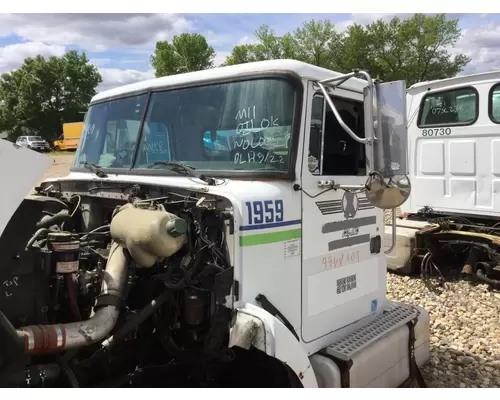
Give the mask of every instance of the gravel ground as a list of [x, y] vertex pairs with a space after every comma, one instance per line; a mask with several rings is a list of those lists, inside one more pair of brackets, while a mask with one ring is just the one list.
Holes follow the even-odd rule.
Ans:
[[421, 306], [429, 312], [431, 332], [430, 362], [423, 368], [422, 372], [428, 386], [441, 388], [500, 387], [500, 293], [489, 292], [486, 285], [460, 280], [448, 275], [444, 288], [437, 288], [437, 285], [426, 284], [419, 278], [409, 278], [388, 273], [387, 280], [388, 298]]
[[52, 165], [45, 173], [38, 183], [39, 184], [44, 180], [49, 178], [53, 178], [66, 176], [69, 172], [69, 169], [73, 160], [73, 153], [58, 155], [50, 155], [49, 157], [55, 161]]
[[[489, 388], [500, 387], [500, 292], [489, 291], [487, 285], [461, 279], [456, 272], [452, 270], [447, 272], [443, 271], [446, 281], [444, 287], [440, 287], [432, 280], [425, 282], [418, 277], [408, 277], [387, 273], [387, 292], [390, 299], [421, 306], [427, 310], [430, 316], [431, 351], [430, 362], [421, 370], [429, 387], [444, 388], [469, 388], [476, 387]], [[391, 222], [390, 213], [386, 213], [386, 224]]]
[[[500, 387], [500, 292], [489, 292], [486, 285], [457, 279], [452, 273], [445, 275], [446, 281], [444, 288], [440, 288], [430, 282], [425, 282], [418, 278], [400, 276], [391, 273], [387, 273], [387, 292], [390, 299], [421, 306], [429, 312], [431, 332], [431, 355], [429, 363], [423, 368], [422, 372], [429, 387], [443, 388]], [[73, 158], [71, 155], [52, 156], [55, 162], [45, 174], [42, 179], [65, 176], [68, 172]], [[386, 223], [390, 223], [390, 213], [386, 213]]]

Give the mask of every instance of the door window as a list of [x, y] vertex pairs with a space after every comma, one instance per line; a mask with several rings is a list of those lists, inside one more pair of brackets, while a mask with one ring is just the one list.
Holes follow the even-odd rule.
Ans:
[[474, 124], [478, 117], [478, 112], [479, 96], [477, 90], [470, 87], [431, 93], [423, 98], [420, 107], [420, 113], [418, 123], [419, 128], [435, 126], [447, 126], [451, 125], [460, 126], [470, 125]]
[[[357, 176], [366, 174], [366, 159], [364, 146], [356, 141], [344, 130], [321, 94], [313, 98], [311, 114], [310, 137], [308, 160], [309, 171], [314, 175], [333, 176]], [[364, 138], [364, 114], [363, 103], [354, 100], [332, 97], [332, 101], [345, 124], [360, 138]]]
[[490, 119], [495, 123], [500, 123], [500, 84], [496, 84], [498, 85], [493, 86], [490, 92], [489, 105], [489, 111]]

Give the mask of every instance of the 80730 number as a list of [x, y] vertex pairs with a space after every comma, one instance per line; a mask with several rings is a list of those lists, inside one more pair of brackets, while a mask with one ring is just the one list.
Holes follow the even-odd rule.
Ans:
[[422, 132], [422, 136], [441, 136], [450, 135], [452, 131], [451, 132], [451, 128], [431, 128], [427, 129], [424, 129], [420, 132]]

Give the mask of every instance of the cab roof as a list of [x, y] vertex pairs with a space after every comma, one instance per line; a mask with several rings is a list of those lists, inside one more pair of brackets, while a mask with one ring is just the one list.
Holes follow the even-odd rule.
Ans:
[[[91, 102], [100, 102], [109, 99], [125, 96], [132, 93], [145, 92], [151, 90], [167, 90], [174, 87], [181, 87], [184, 85], [200, 83], [207, 83], [253, 73], [271, 73], [275, 72], [294, 73], [303, 79], [320, 80], [336, 77], [343, 74], [333, 71], [295, 60], [286, 60], [275, 60], [255, 62], [223, 67], [219, 67], [200, 71], [162, 77], [143, 81], [107, 90], [99, 93], [94, 96]], [[366, 85], [366, 81], [356, 78], [352, 78], [343, 83], [340, 87], [351, 91], [362, 92]]]
[[455, 77], [438, 80], [428, 81], [424, 81], [416, 83], [408, 88], [407, 91], [415, 93], [432, 89], [448, 88], [448, 87], [468, 84], [472, 84], [477, 83], [482, 81], [497, 80], [500, 76], [500, 70], [492, 71], [473, 74], [457, 76]]

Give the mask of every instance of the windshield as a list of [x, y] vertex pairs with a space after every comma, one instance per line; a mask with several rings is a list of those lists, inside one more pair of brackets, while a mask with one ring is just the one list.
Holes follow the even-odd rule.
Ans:
[[30, 141], [43, 141], [42, 137], [38, 136], [29, 136], [28, 139]]
[[148, 94], [115, 100], [91, 106], [86, 119], [81, 142], [73, 166], [81, 168], [87, 162], [105, 168], [131, 168], [137, 148], [134, 168], [167, 168], [156, 161], [174, 161], [184, 163], [197, 169], [206, 170], [244, 171], [255, 170], [289, 171], [290, 141], [295, 100], [295, 92], [290, 82], [280, 79], [258, 79], [246, 81], [219, 84], [153, 93], [146, 110]]

